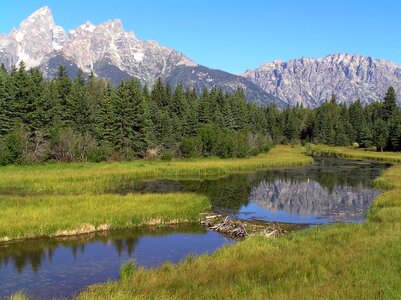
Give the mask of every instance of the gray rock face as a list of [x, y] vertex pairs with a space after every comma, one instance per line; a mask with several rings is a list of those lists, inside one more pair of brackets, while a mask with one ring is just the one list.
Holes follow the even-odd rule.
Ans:
[[338, 54], [327, 56], [323, 58], [304, 58], [283, 62], [279, 60], [267, 63], [254, 70], [247, 70], [242, 76], [247, 78], [267, 92], [283, 100], [291, 105], [300, 104], [313, 107], [317, 106], [330, 99], [332, 94], [336, 95], [339, 102], [351, 103], [359, 99], [365, 103], [382, 100], [388, 87], [392, 85], [397, 91], [398, 99], [401, 103], [401, 67], [391, 62], [358, 55]]
[[87, 73], [93, 71], [96, 75], [108, 78], [107, 70], [114, 69], [111, 75], [117, 74], [120, 79], [133, 76], [151, 85], [158, 76], [164, 77], [178, 65], [194, 66], [198, 65], [180, 53], [171, 48], [164, 47], [153, 41], [142, 41], [136, 38], [133, 32], [125, 32], [120, 20], [108, 21], [97, 26], [88, 22], [73, 30], [69, 30], [67, 34], [63, 28], [55, 25], [51, 12], [48, 7], [43, 7], [24, 20], [18, 29], [14, 29], [10, 35], [0, 35], [0, 59], [8, 67], [19, 64], [23, 60], [28, 68], [40, 66], [46, 75], [51, 75], [55, 73], [55, 61], [65, 61], [69, 63], [67, 67], [73, 70], [78, 68]]
[[51, 12], [48, 7], [43, 7], [35, 12], [20, 24], [19, 28], [14, 30], [8, 35], [0, 35], [0, 49], [2, 62], [8, 67], [14, 64], [19, 64], [20, 61], [24, 61], [28, 68], [40, 65], [53, 50], [60, 50], [64, 45], [66, 38], [66, 34], [62, 28], [55, 25]]
[[363, 218], [375, 197], [380, 193], [377, 191], [362, 187], [345, 187], [337, 186], [331, 191], [323, 187], [317, 182], [312, 180], [304, 182], [294, 182], [277, 179], [273, 182], [268, 182], [264, 181], [252, 189], [250, 198], [250, 202], [256, 203], [260, 207], [270, 210], [275, 211], [283, 210], [291, 213], [312, 214], [335, 220], [339, 220], [357, 218]]

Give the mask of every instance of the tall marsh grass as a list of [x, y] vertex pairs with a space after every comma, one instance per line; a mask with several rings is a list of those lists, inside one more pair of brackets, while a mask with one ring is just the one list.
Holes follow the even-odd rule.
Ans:
[[190, 194], [177, 194], [147, 194], [143, 195], [137, 194], [120, 195], [110, 194], [94, 195], [90, 194], [74, 195], [35, 195], [27, 197], [13, 196], [0, 196], [0, 241], [6, 241], [14, 239], [31, 238], [45, 236], [59, 236], [79, 234], [112, 229], [127, 228], [136, 226], [149, 225], [170, 224], [197, 221], [200, 213], [210, 208], [210, 203], [205, 196]]

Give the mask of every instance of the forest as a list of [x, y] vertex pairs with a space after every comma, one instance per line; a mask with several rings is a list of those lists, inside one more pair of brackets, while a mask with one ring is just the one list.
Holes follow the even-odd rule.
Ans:
[[401, 111], [397, 105], [395, 89], [389, 87], [383, 101], [364, 105], [359, 99], [350, 105], [337, 103], [335, 95], [321, 106], [313, 109], [301, 106], [279, 109], [275, 105], [261, 106], [248, 101], [240, 88], [234, 93], [227, 93], [215, 88], [198, 92], [179, 85], [173, 89], [159, 78], [151, 89], [142, 85], [138, 79], [123, 81], [117, 86], [92, 74], [87, 79], [81, 71], [72, 80], [64, 67], [60, 66], [56, 78], [47, 81], [37, 67], [27, 70], [23, 62], [9, 71], [2, 65], [0, 71], [0, 165], [58, 161], [62, 162], [85, 161], [129, 160], [138, 158], [170, 160], [174, 157], [190, 158], [214, 156], [224, 158], [252, 156], [267, 151], [276, 144], [316, 143], [339, 146], [351, 145], [381, 151], [401, 151]]

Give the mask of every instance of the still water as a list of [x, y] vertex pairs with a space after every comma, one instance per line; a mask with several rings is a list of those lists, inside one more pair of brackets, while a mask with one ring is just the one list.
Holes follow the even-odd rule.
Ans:
[[[212, 202], [214, 211], [223, 211], [239, 218], [315, 225], [336, 222], [363, 222], [370, 205], [379, 192], [372, 188], [372, 181], [388, 166], [379, 163], [350, 161], [328, 158], [314, 160], [314, 165], [298, 168], [267, 170], [232, 175], [220, 178], [215, 178], [145, 181], [124, 181], [112, 192], [124, 194], [137, 192], [142, 193], [196, 192], [207, 195]], [[23, 290], [33, 299], [69, 298], [89, 285], [119, 278], [119, 269], [124, 262], [134, 259], [138, 265], [146, 268], [158, 266], [166, 262], [176, 263], [191, 254], [196, 255], [212, 252], [224, 245], [235, 242], [214, 232], [207, 231], [198, 224], [152, 229], [137, 229], [87, 235], [66, 239], [49, 239], [28, 241], [0, 246], [0, 299], [6, 299], [10, 294]]]
[[209, 197], [216, 211], [224, 210], [239, 218], [291, 223], [321, 224], [335, 222], [362, 222], [365, 218], [368, 209], [379, 192], [372, 188], [373, 180], [389, 165], [372, 162], [361, 162], [331, 158], [320, 158], [315, 160], [314, 164], [306, 167], [257, 171], [252, 173], [234, 174], [220, 179], [186, 180], [132, 181], [123, 182], [115, 192], [124, 193], [132, 192], [149, 193], [165, 193], [177, 191], [202, 193]]
[[79, 236], [72, 239], [48, 239], [23, 242], [0, 246], [0, 299], [8, 299], [9, 295], [22, 290], [32, 299], [49, 299], [70, 297], [86, 287], [93, 284], [118, 279], [120, 266], [129, 259], [134, 259], [137, 265], [146, 268], [158, 266], [166, 262], [176, 263], [190, 255], [198, 255], [212, 252], [224, 245], [233, 243], [233, 241], [214, 232], [207, 231], [199, 225], [195, 224], [153, 229], [141, 229], [117, 231]]

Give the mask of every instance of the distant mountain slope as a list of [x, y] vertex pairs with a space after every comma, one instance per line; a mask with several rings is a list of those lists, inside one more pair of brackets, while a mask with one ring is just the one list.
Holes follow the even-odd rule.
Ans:
[[174, 86], [180, 82], [188, 86], [194, 87], [198, 92], [205, 88], [209, 89], [215, 86], [229, 92], [235, 92], [238, 86], [243, 89], [247, 98], [261, 104], [267, 104], [274, 103], [281, 107], [287, 104], [284, 102], [277, 98], [272, 96], [250, 81], [245, 78], [222, 71], [212, 69], [202, 66], [188, 67], [190, 66], [178, 66], [172, 70], [166, 78], [166, 82], [168, 82]]
[[247, 70], [242, 76], [250, 80], [267, 92], [283, 100], [292, 105], [298, 104], [309, 105], [313, 107], [321, 104], [335, 94], [339, 102], [351, 103], [359, 98], [363, 102], [368, 103], [374, 101], [381, 101], [387, 89], [391, 85], [395, 88], [397, 92], [398, 99], [401, 103], [401, 66], [395, 64], [391, 62], [358, 55], [340, 54], [330, 55], [323, 58], [304, 58], [292, 60], [287, 62], [277, 61], [266, 63], [254, 70]]

